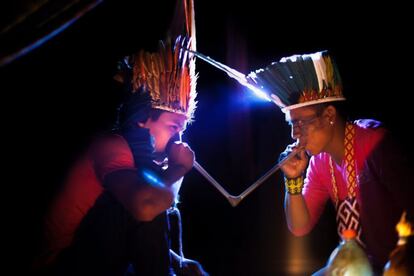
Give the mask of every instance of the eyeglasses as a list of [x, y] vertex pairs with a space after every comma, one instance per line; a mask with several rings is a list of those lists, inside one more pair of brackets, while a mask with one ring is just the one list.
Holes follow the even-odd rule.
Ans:
[[310, 124], [316, 120], [319, 116], [320, 115], [313, 115], [312, 117], [305, 119], [297, 120], [293, 120], [287, 123], [293, 128], [291, 129], [298, 128], [302, 128]]

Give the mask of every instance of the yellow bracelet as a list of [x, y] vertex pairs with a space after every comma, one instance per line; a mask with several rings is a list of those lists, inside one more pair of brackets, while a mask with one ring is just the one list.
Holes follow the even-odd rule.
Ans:
[[300, 176], [296, 178], [286, 178], [285, 176], [285, 186], [286, 192], [292, 195], [302, 194], [302, 191], [304, 183], [304, 177], [302, 176]]

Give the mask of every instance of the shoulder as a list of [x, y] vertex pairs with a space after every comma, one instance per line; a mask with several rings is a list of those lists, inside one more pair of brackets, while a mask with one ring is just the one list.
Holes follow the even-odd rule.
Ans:
[[126, 140], [120, 135], [115, 134], [111, 134], [100, 137], [94, 142], [91, 148], [90, 154], [93, 164], [98, 176], [102, 178], [109, 173], [118, 170], [131, 169], [135, 169], [135, 165], [133, 155], [129, 146]]
[[124, 137], [118, 134], [106, 134], [108, 135], [103, 135], [96, 138], [94, 142], [92, 144], [91, 150], [93, 152], [106, 149], [116, 149], [128, 147], [128, 144]]
[[376, 148], [378, 144], [382, 142], [385, 137], [389, 136], [389, 131], [385, 127], [383, 123], [379, 121], [371, 119], [360, 119], [353, 122], [356, 127], [356, 134], [355, 138], [357, 146], [365, 148], [370, 152], [372, 149]]
[[361, 128], [368, 129], [375, 129], [379, 128], [384, 127], [384, 124], [380, 121], [373, 119], [358, 119], [354, 121], [353, 124]]
[[132, 154], [129, 146], [126, 140], [121, 135], [115, 134], [111, 134], [99, 137], [98, 137], [92, 145], [90, 149], [90, 154], [93, 159], [100, 158], [109, 158], [118, 156], [123, 155], [128, 156], [129, 154], [132, 158]]
[[370, 127], [357, 125], [356, 136], [356, 141], [355, 148], [357, 153], [361, 154], [362, 160], [372, 160], [391, 159], [398, 160], [401, 158], [406, 159], [407, 157], [403, 149], [403, 145], [401, 142], [390, 129], [386, 128], [382, 125], [379, 127]]

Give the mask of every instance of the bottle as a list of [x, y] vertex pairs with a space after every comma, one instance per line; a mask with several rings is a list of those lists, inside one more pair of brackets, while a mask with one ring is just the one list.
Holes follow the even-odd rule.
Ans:
[[371, 265], [364, 251], [355, 240], [356, 234], [355, 230], [347, 229], [342, 232], [342, 240], [338, 246], [334, 250], [331, 254], [328, 261], [327, 265], [326, 276], [373, 276], [373, 271]]
[[399, 239], [395, 248], [390, 254], [389, 260], [386, 264], [384, 268], [383, 276], [409, 276], [414, 274], [414, 235], [413, 227], [406, 219], [406, 213], [404, 212], [399, 222], [396, 226], [396, 229], [399, 235]]

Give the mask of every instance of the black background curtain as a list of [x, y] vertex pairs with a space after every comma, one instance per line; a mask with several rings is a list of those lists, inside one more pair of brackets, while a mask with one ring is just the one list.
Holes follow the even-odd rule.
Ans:
[[[3, 64], [0, 68], [0, 89], [3, 145], [2, 158], [6, 161], [2, 184], [2, 227], [7, 233], [2, 236], [7, 247], [6, 259], [14, 272], [27, 267], [38, 245], [41, 218], [54, 194], [58, 190], [68, 168], [96, 134], [111, 127], [119, 97], [112, 79], [119, 59], [140, 49], [155, 50], [159, 39], [163, 39], [171, 19], [175, 1], [38, 1], [0, 1], [0, 58]], [[412, 50], [409, 8], [390, 3], [373, 7], [340, 3], [336, 6], [292, 1], [279, 2], [258, 0], [244, 4], [236, 0], [195, 0], [198, 50], [245, 73], [262, 67], [284, 56], [307, 53], [328, 49], [335, 57], [343, 79], [346, 95], [352, 107], [351, 114], [354, 118], [368, 117], [380, 119], [392, 128], [405, 142], [407, 151], [414, 152], [406, 131], [410, 126], [412, 105], [410, 101]], [[324, 264], [337, 242], [334, 217], [330, 207], [310, 236], [296, 239], [288, 231], [284, 218], [282, 174], [277, 173], [234, 208], [205, 180], [193, 169], [185, 178], [181, 192], [180, 207], [183, 219], [184, 251], [187, 257], [200, 260], [211, 275], [294, 275], [290, 268], [299, 260], [297, 275], [306, 275]], [[281, 111], [271, 103], [262, 102], [225, 75], [201, 61], [197, 61], [199, 100], [195, 123], [187, 129], [184, 138], [194, 150], [198, 161], [233, 194], [239, 194], [274, 164], [279, 154], [291, 140], [289, 130]], [[82, 14], [78, 20], [42, 44], [35, 44]], [[31, 45], [39, 45], [18, 58], [15, 54]]]
[[0, 66], [4, 65], [40, 46], [48, 40], [63, 31], [87, 12], [97, 6], [103, 0], [63, 0], [57, 1], [43, 0], [31, 1], [3, 1], [0, 16], [0, 46], [1, 44]]

